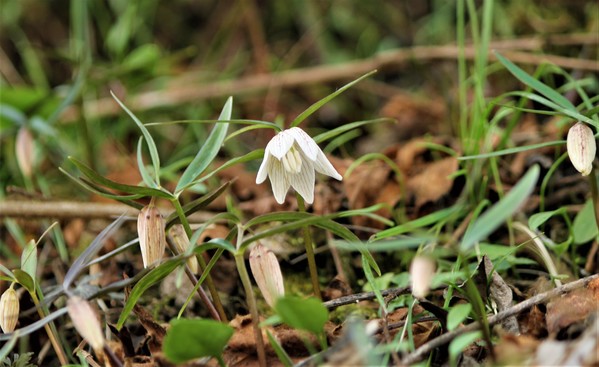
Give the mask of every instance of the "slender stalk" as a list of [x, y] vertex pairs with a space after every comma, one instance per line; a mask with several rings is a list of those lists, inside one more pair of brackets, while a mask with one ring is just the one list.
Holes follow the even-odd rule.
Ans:
[[[51, 322], [44, 325], [47, 334], [61, 364], [62, 365], [68, 365], [68, 359], [66, 354], [63, 348], [58, 339], [58, 336], [55, 328], [53, 322]], [[31, 297], [35, 305], [39, 315], [41, 319], [45, 318], [46, 316], [45, 312], [35, 292], [30, 292]]]
[[[207, 275], [205, 280], [212, 298], [213, 306], [217, 310], [220, 317], [220, 321], [224, 322], [228, 322], [228, 320], [221, 301], [215, 286], [209, 273]], [[173, 205], [184, 228], [188, 237], [191, 238], [193, 235], [189, 222], [177, 197], [172, 200]], [[201, 270], [205, 272], [206, 266], [206, 262], [203, 256], [197, 256], [198, 260]], [[186, 272], [192, 283], [196, 284], [198, 280], [194, 277], [190, 277], [191, 272]]]
[[240, 226], [237, 236], [238, 247], [234, 257], [235, 257], [236, 266], [246, 294], [246, 301], [249, 308], [256, 341], [256, 348], [260, 367], [266, 367], [266, 358], [265, 347], [259, 324], [259, 316], [255, 299], [249, 275], [245, 264], [244, 251], [239, 249], [239, 245], [243, 242], [243, 231]]
[[[312, 239], [309, 228], [304, 226], [303, 230], [304, 238], [304, 242], [309, 268], [310, 275], [313, 288], [314, 295], [320, 300], [322, 300], [317, 271], [314, 253]], [[297, 198], [298, 208], [300, 212], [306, 212], [304, 200], [298, 193], [296, 196]]]
[[589, 177], [589, 183], [591, 187], [592, 199], [597, 226], [599, 229], [599, 190], [597, 182], [597, 169], [593, 168], [591, 172], [588, 177]]

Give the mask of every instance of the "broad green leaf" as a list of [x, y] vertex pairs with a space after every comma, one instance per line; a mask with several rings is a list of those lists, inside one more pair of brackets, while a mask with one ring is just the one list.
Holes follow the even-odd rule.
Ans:
[[592, 199], [588, 199], [581, 211], [577, 214], [573, 222], [573, 228], [574, 244], [582, 244], [590, 241], [599, 235], [599, 231], [597, 227]]
[[450, 365], [456, 366], [460, 354], [471, 344], [482, 337], [481, 331], [475, 331], [459, 335], [453, 339], [449, 345], [450, 361]]
[[498, 59], [512, 74], [522, 82], [548, 98], [565, 109], [576, 111], [576, 107], [566, 98], [547, 85], [534, 78], [497, 52], [494, 53]]
[[286, 296], [277, 300], [275, 307], [276, 312], [280, 316], [284, 323], [296, 329], [308, 331], [315, 334], [319, 334], [323, 332], [325, 323], [328, 321], [328, 311], [324, 305], [317, 298], [303, 298], [292, 296]]
[[553, 216], [557, 214], [561, 214], [564, 213], [564, 209], [560, 208], [552, 211], [543, 212], [534, 214], [529, 218], [528, 224], [530, 229], [534, 231], [537, 229]]
[[102, 176], [86, 165], [82, 162], [73, 157], [67, 157], [84, 175], [97, 184], [116, 190], [132, 194], [135, 194], [147, 196], [154, 196], [171, 199], [172, 195], [164, 191], [151, 188], [121, 184], [108, 179]]
[[17, 282], [25, 288], [26, 288], [29, 293], [34, 293], [35, 291], [35, 283], [33, 278], [26, 272], [20, 269], [15, 269], [14, 268], [13, 273]]
[[121, 329], [135, 305], [146, 290], [163, 279], [186, 260], [184, 257], [176, 257], [170, 259], [153, 269], [140, 279], [138, 283], [132, 289], [119, 318], [116, 326], [119, 331]]
[[145, 184], [149, 187], [158, 188], [156, 181], [151, 177], [144, 163], [143, 158], [142, 152], [143, 140], [143, 136], [139, 138], [137, 150], [137, 159], [138, 169], [140, 173]]
[[466, 232], [460, 246], [461, 251], [467, 251], [477, 242], [485, 238], [502, 224], [514, 213], [522, 206], [532, 192], [537, 182], [540, 172], [539, 165], [533, 165], [520, 181], [512, 188], [508, 194], [490, 208], [472, 223]]
[[233, 327], [217, 321], [205, 319], [174, 319], [170, 322], [171, 327], [168, 329], [163, 341], [163, 351], [168, 359], [172, 362], [177, 364], [203, 357], [215, 357], [220, 359], [225, 347], [234, 332]]
[[151, 158], [154, 169], [155, 177], [156, 182], [160, 185], [160, 176], [159, 178], [160, 162], [159, 155], [154, 141], [151, 135], [147, 129], [141, 121], [120, 101], [112, 91], [110, 91], [112, 96], [123, 109], [134, 121], [140, 129], [147, 143]]
[[290, 127], [295, 127], [299, 125], [303, 121], [324, 105], [354, 85], [377, 72], [378, 71], [374, 70], [345, 85], [312, 105], [293, 120]]
[[452, 307], [449, 311], [447, 318], [447, 327], [450, 331], [454, 329], [462, 323], [468, 316], [472, 310], [472, 306], [468, 303], [458, 304]]
[[37, 262], [38, 258], [37, 257], [37, 245], [34, 240], [30, 240], [27, 244], [23, 250], [21, 257], [21, 269], [29, 275], [35, 284], [36, 280]]
[[353, 122], [351, 123], [345, 124], [336, 128], [322, 133], [318, 135], [313, 138], [316, 143], [321, 143], [331, 139], [342, 134], [346, 132], [357, 128], [365, 125], [379, 123], [386, 123], [393, 122], [396, 120], [389, 118], [381, 118], [377, 119]]
[[[196, 156], [184, 172], [179, 181], [175, 190], [175, 195], [178, 195], [184, 189], [192, 185], [194, 180], [210, 165], [218, 153], [225, 139], [229, 125], [229, 123], [216, 123], [209, 136], [202, 146]], [[231, 96], [227, 100], [219, 117], [218, 121], [225, 121], [230, 120], [232, 111], [232, 104], [233, 100]]]

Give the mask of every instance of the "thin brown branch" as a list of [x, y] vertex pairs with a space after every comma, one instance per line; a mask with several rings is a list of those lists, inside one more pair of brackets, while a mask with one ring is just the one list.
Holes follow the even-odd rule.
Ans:
[[[557, 287], [552, 290], [534, 296], [488, 318], [488, 322], [489, 326], [496, 324], [508, 318], [516, 315], [534, 306], [547, 301], [562, 294], [567, 293], [579, 288], [587, 286], [592, 281], [599, 279], [599, 273], [591, 276]], [[436, 348], [448, 343], [456, 337], [465, 333], [475, 331], [480, 328], [479, 322], [474, 322], [456, 330], [444, 334], [426, 343], [402, 359], [402, 365], [411, 365], [423, 359]]]
[[[133, 110], [142, 110], [159, 107], [172, 106], [212, 98], [261, 92], [274, 88], [289, 88], [305, 85], [351, 79], [375, 69], [399, 68], [408, 63], [416, 61], [450, 60], [459, 58], [459, 48], [454, 45], [444, 45], [440, 46], [419, 46], [383, 52], [367, 59], [347, 62], [343, 64], [327, 65], [291, 70], [277, 73], [253, 75], [237, 79], [207, 83], [200, 86], [196, 73], [190, 72], [174, 80], [163, 90], [145, 92], [126, 99], [127, 106]], [[586, 33], [544, 38], [535, 37], [493, 42], [490, 46], [489, 57], [495, 59], [492, 50], [500, 51], [504, 56], [517, 63], [537, 65], [546, 62], [550, 62], [567, 69], [580, 69], [599, 72], [599, 65], [595, 60], [591, 60], [533, 53], [541, 50], [545, 44], [577, 45], [584, 44], [598, 44], [599, 40], [594, 33]], [[110, 97], [87, 102], [84, 107], [84, 113], [89, 118], [112, 116], [121, 112], [118, 106]], [[67, 122], [76, 120], [82, 112], [75, 106], [71, 106], [62, 116], [62, 120]], [[472, 60], [476, 55], [476, 49], [471, 45], [465, 47], [465, 57]]]
[[[32, 201], [8, 200], [6, 201], [0, 201], [0, 217], [29, 218], [45, 218], [68, 219], [78, 218], [85, 219], [106, 219], [115, 218], [123, 214], [128, 217], [137, 218], [139, 210], [123, 204], [117, 203], [101, 203], [69, 201], [44, 201], [34, 200]], [[189, 216], [189, 220], [194, 223], [203, 222], [211, 218], [213, 214], [206, 212], [197, 212]], [[164, 211], [163, 215], [169, 216], [171, 212]]]

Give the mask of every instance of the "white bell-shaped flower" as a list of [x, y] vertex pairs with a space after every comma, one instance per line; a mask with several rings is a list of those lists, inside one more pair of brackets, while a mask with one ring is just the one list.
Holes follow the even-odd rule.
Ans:
[[342, 176], [338, 173], [315, 142], [308, 134], [298, 127], [293, 127], [277, 134], [266, 146], [264, 158], [257, 174], [256, 183], [260, 184], [269, 176], [276, 201], [280, 204], [284, 202], [287, 191], [291, 185], [303, 198], [310, 205], [314, 199], [315, 171], [332, 177], [338, 180], [342, 180]]

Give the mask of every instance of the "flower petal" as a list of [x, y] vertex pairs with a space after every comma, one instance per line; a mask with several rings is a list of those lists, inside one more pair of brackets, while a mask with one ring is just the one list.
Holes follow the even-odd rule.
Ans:
[[290, 184], [287, 175], [286, 171], [284, 169], [282, 162], [276, 159], [270, 159], [268, 168], [269, 176], [271, 182], [271, 186], [277, 203], [282, 204], [284, 203], [286, 194], [289, 188]]
[[305, 154], [302, 154], [302, 164], [301, 171], [296, 174], [289, 174], [289, 181], [292, 187], [302, 196], [306, 203], [310, 204], [313, 203], [314, 197], [315, 173], [313, 164], [310, 160], [306, 159]]
[[314, 140], [305, 132], [301, 128], [297, 127], [292, 128], [285, 131], [297, 142], [299, 147], [311, 161], [315, 161], [318, 155], [320, 149]]
[[279, 160], [287, 153], [292, 146], [294, 142], [294, 137], [289, 132], [289, 130], [284, 130], [273, 137], [269, 142], [266, 147], [266, 152], [271, 154]]
[[268, 151], [265, 151], [265, 154], [256, 177], [256, 184], [260, 184], [265, 181], [268, 174], [268, 172], [269, 160], [273, 159]]
[[319, 151], [317, 158], [314, 163], [314, 168], [320, 173], [327, 175], [341, 181], [342, 177], [335, 169], [322, 151]]

